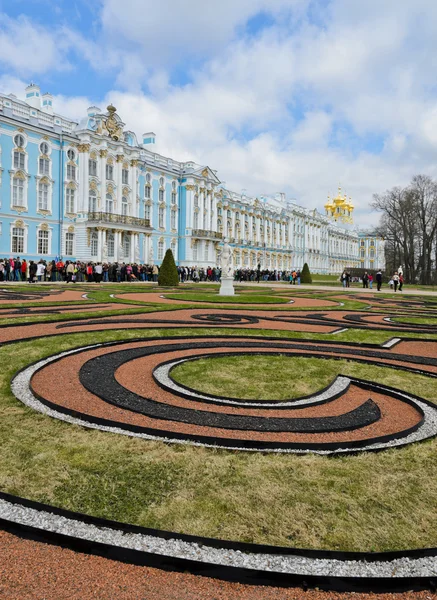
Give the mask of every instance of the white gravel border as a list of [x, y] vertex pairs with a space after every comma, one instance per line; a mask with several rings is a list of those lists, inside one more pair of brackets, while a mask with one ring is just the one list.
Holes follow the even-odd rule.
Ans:
[[281, 554], [257, 553], [221, 548], [216, 548], [203, 544], [181, 540], [174, 533], [174, 538], [168, 539], [141, 533], [128, 533], [109, 527], [97, 526], [75, 519], [57, 515], [45, 510], [30, 508], [0, 499], [0, 517], [11, 522], [29, 526], [45, 531], [61, 534], [74, 538], [107, 544], [111, 546], [130, 549], [164, 556], [218, 565], [280, 573], [335, 577], [376, 578], [433, 577], [437, 575], [437, 556], [417, 558], [399, 558], [389, 561], [345, 560]]
[[[15, 397], [30, 408], [48, 416], [73, 424], [88, 428], [149, 440], [213, 448], [226, 450], [271, 453], [281, 453], [329, 455], [354, 453], [402, 446], [427, 439], [437, 435], [437, 409], [405, 393], [397, 392], [403, 397], [411, 401], [424, 411], [424, 422], [416, 431], [402, 438], [398, 438], [387, 442], [370, 444], [359, 448], [341, 448], [334, 450], [317, 450], [313, 449], [281, 448], [260, 449], [254, 448], [241, 448], [221, 446], [188, 440], [175, 439], [130, 431], [120, 427], [104, 426], [71, 416], [50, 408], [45, 405], [36, 398], [30, 388], [30, 381], [35, 372], [47, 365], [63, 357], [76, 354], [95, 348], [115, 345], [111, 342], [86, 346], [54, 355], [40, 361], [28, 367], [16, 375], [11, 382], [11, 389]], [[387, 390], [384, 386], [373, 384], [382, 394]]]

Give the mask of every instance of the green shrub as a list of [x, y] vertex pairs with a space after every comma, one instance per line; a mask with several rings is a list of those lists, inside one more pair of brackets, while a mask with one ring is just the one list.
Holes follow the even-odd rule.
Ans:
[[165, 255], [159, 271], [158, 280], [159, 286], [177, 286], [179, 283], [179, 279], [178, 272], [171, 249], [168, 249]]
[[310, 271], [307, 263], [305, 263], [302, 270], [301, 275], [301, 283], [307, 283], [311, 284], [312, 283], [312, 279]]

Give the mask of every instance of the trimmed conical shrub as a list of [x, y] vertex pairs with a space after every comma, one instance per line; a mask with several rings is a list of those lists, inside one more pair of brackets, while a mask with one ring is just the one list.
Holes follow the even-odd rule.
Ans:
[[167, 249], [167, 250], [160, 268], [158, 278], [158, 282], [159, 286], [169, 286], [167, 287], [176, 286], [179, 284], [179, 279], [178, 272], [171, 249]]
[[310, 284], [312, 283], [312, 279], [309, 268], [307, 263], [305, 263], [302, 270], [301, 275], [301, 283], [305, 283]]

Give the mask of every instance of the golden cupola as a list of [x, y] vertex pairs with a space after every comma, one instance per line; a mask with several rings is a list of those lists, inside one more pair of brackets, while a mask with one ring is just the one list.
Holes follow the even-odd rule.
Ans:
[[337, 222], [338, 221], [344, 223], [353, 223], [352, 216], [354, 208], [351, 198], [344, 195], [342, 193], [341, 187], [339, 186], [337, 195], [331, 200], [328, 195], [328, 201], [324, 207], [327, 216]]

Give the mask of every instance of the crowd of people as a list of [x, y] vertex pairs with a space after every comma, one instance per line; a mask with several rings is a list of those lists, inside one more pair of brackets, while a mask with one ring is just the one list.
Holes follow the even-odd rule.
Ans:
[[[49, 261], [42, 259], [38, 261], [17, 258], [0, 259], [0, 281], [33, 282], [129, 282], [133, 281], [158, 282], [159, 269], [157, 265], [142, 264], [69, 261], [65, 262], [61, 259]], [[292, 284], [300, 284], [300, 270], [285, 271], [261, 269], [260, 263], [256, 269], [239, 268], [234, 271], [234, 280], [238, 282], [249, 281], [286, 281]], [[179, 282], [220, 282], [222, 273], [220, 267], [178, 266]]]
[[[68, 282], [130, 282], [134, 281], [151, 282], [158, 282], [159, 267], [154, 264], [121, 263], [65, 261], [61, 259], [49, 261], [42, 259], [38, 261], [22, 259], [17, 257], [0, 259], [0, 282], [14, 281], [19, 282]], [[239, 282], [281, 281], [296, 285], [301, 285], [301, 270], [274, 270], [262, 269], [259, 263], [256, 268], [237, 268], [234, 272], [234, 281]], [[221, 269], [217, 267], [177, 266], [180, 282], [219, 282], [221, 278]], [[343, 287], [349, 287], [354, 281], [361, 281], [363, 288], [373, 288], [373, 283], [376, 282], [377, 290], [381, 289], [383, 276], [381, 270], [377, 271], [375, 275], [366, 271], [361, 277], [352, 277], [350, 273], [345, 270], [340, 277]], [[400, 268], [390, 279], [389, 284], [391, 289], [402, 291], [404, 280], [402, 271]]]

